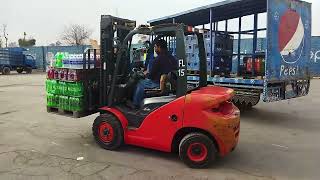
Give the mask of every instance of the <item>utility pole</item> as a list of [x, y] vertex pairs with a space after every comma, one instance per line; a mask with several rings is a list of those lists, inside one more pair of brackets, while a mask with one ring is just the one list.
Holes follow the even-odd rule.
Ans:
[[8, 34], [6, 32], [7, 25], [5, 24], [3, 24], [3, 32], [5, 40], [5, 45], [7, 49], [8, 45], [8, 43], [7, 45], [8, 41]]
[[119, 17], [119, 12], [117, 7], [115, 10], [115, 16], [118, 17]]

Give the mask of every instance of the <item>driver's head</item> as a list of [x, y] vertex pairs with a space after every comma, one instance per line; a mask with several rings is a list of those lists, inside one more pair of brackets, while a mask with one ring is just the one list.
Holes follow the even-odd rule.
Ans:
[[167, 43], [166, 41], [162, 39], [158, 39], [157, 41], [156, 39], [155, 46], [155, 51], [159, 56], [159, 54], [167, 51]]

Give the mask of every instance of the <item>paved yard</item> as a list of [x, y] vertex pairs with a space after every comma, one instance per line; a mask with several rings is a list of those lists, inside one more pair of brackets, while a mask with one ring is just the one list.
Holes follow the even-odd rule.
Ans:
[[242, 114], [240, 140], [239, 145], [234, 153], [225, 158], [220, 158], [210, 169], [198, 170], [188, 169], [175, 155], [129, 146], [124, 147], [120, 152], [113, 152], [104, 150], [97, 146], [93, 139], [91, 132], [91, 125], [96, 115], [79, 119], [75, 119], [47, 113], [45, 105], [44, 74], [21, 75], [13, 74], [9, 76], [0, 75], [0, 178], [5, 180], [14, 179], [56, 179], [135, 179], [139, 180], [144, 179], [197, 179], [201, 180], [212, 179], [216, 180], [293, 179], [320, 179], [320, 80], [312, 80], [312, 90], [309, 96], [293, 100], [269, 104], [261, 103], [251, 111]]

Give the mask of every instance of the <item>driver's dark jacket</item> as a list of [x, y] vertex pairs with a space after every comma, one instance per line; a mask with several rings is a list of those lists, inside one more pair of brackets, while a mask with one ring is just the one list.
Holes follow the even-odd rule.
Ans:
[[178, 69], [178, 67], [177, 60], [168, 52], [163, 52], [158, 55], [154, 61], [148, 78], [152, 80], [153, 82], [158, 83], [160, 82], [160, 79], [161, 75], [165, 74], [169, 74], [168, 73]]

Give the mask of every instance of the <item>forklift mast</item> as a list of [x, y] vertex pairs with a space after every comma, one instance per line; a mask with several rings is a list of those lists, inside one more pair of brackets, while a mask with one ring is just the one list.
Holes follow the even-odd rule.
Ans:
[[102, 66], [100, 69], [100, 82], [99, 88], [100, 92], [99, 99], [100, 107], [107, 105], [107, 96], [111, 82], [111, 78], [115, 69], [116, 56], [117, 52], [120, 47], [120, 45], [123, 41], [129, 32], [133, 30], [136, 26], [136, 22], [131, 20], [114, 17], [110, 15], [102, 15], [101, 18], [100, 28], [101, 46], [101, 62]]

